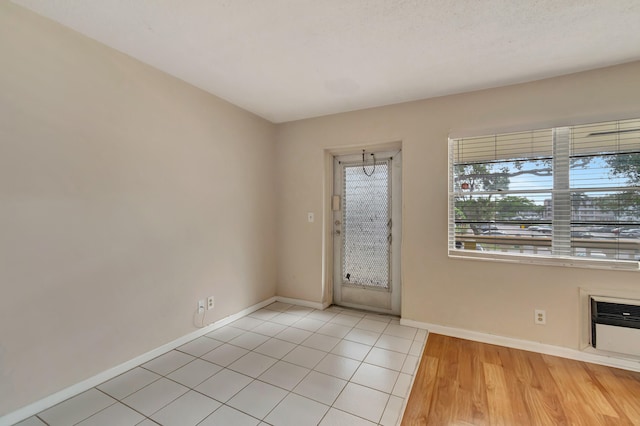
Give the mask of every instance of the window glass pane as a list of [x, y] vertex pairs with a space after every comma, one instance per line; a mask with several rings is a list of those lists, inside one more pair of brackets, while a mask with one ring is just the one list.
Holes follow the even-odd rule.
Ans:
[[500, 252], [548, 256], [635, 261], [640, 260], [640, 119], [635, 119], [534, 131], [452, 140], [450, 144], [450, 203], [449, 246], [451, 250], [461, 249], [485, 252]]
[[572, 226], [571, 237], [575, 256], [583, 257], [604, 258], [624, 260], [635, 260], [640, 253], [640, 191], [590, 191], [588, 192], [572, 192]]
[[602, 224], [621, 225], [638, 223], [640, 215], [640, 191], [634, 190], [603, 190], [601, 191], [572, 191], [571, 195], [572, 201], [572, 210], [571, 219], [573, 223]]
[[585, 188], [606, 188], [632, 186], [640, 186], [640, 154], [608, 154], [610, 155], [586, 156], [574, 157], [571, 159], [570, 178], [570, 185], [572, 189]]
[[490, 229], [495, 231], [495, 227], [488, 228], [486, 224], [499, 222], [510, 225], [517, 225], [516, 228], [508, 228], [510, 234], [514, 234], [513, 230], [523, 229], [520, 225], [551, 223], [552, 214], [551, 193], [545, 192], [530, 194], [520, 192], [516, 195], [502, 194], [497, 195], [463, 196], [458, 196], [455, 201], [456, 225], [468, 224], [468, 228], [476, 234]]
[[454, 167], [454, 184], [455, 190], [465, 194], [471, 194], [475, 192], [498, 191], [526, 191], [540, 189], [551, 189], [553, 184], [551, 160], [543, 159], [528, 160], [524, 160], [468, 163], [460, 163]]
[[537, 254], [545, 253], [550, 255], [551, 239], [551, 192], [541, 192], [539, 193], [519, 193], [515, 195], [505, 194], [461, 197], [457, 197], [455, 203], [456, 224], [455, 231], [457, 247], [477, 250]]

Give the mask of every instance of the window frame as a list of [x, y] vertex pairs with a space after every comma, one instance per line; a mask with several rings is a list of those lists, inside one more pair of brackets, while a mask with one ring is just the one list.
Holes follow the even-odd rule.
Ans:
[[[551, 220], [552, 225], [551, 254], [531, 254], [495, 251], [480, 251], [459, 246], [456, 237], [456, 226], [460, 223], [456, 217], [456, 200], [463, 192], [455, 186], [456, 165], [470, 165], [468, 161], [455, 162], [456, 158], [455, 148], [460, 148], [456, 144], [460, 141], [473, 138], [448, 138], [448, 257], [453, 258], [557, 266], [636, 271], [640, 271], [640, 255], [636, 260], [612, 259], [603, 259], [573, 255], [571, 250], [579, 246], [572, 242], [572, 226], [579, 221], [572, 218], [572, 207], [571, 197], [577, 188], [572, 186], [570, 161], [574, 156], [571, 152], [573, 140], [572, 133], [575, 127], [564, 126], [554, 128], [511, 133], [516, 134], [551, 130], [552, 134], [551, 144], [552, 184], [550, 191], [541, 188], [529, 191], [519, 190], [505, 190], [481, 191], [475, 194], [487, 194], [506, 195], [522, 193], [552, 193], [553, 214]], [[610, 189], [617, 190], [630, 188], [634, 191], [640, 190], [640, 182], [638, 186], [624, 187], [619, 185]], [[519, 161], [539, 160], [540, 156], [519, 157]], [[497, 160], [488, 158], [484, 160], [476, 160], [478, 164], [487, 164]], [[557, 208], [559, 203], [568, 202], [569, 208], [564, 210]], [[604, 123], [593, 123], [593, 125], [615, 123], [619, 124], [620, 120]], [[487, 136], [494, 137], [510, 135], [506, 133]], [[505, 157], [504, 161], [514, 161], [513, 157]], [[474, 234], [470, 239], [477, 239], [478, 235]], [[594, 152], [593, 156], [599, 155]], [[548, 154], [545, 159], [549, 159]]]

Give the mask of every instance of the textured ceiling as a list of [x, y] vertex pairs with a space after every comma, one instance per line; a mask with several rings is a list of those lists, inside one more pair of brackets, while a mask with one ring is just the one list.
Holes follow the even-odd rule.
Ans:
[[626, 62], [640, 59], [640, 0], [117, 0], [13, 0], [21, 5], [274, 122], [279, 122], [523, 82]]

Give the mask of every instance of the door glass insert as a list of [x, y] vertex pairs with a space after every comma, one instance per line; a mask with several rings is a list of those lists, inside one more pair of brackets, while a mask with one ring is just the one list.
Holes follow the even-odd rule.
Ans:
[[389, 290], [389, 264], [391, 225], [389, 211], [390, 200], [389, 187], [389, 166], [386, 161], [375, 165], [368, 165], [364, 170], [362, 165], [343, 165], [343, 244], [342, 281], [343, 285], [356, 285]]

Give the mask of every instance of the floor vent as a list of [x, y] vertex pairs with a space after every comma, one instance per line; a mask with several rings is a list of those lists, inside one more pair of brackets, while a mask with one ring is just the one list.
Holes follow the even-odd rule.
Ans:
[[620, 299], [597, 296], [591, 296], [591, 344], [595, 349], [629, 355], [640, 356], [640, 300]]

